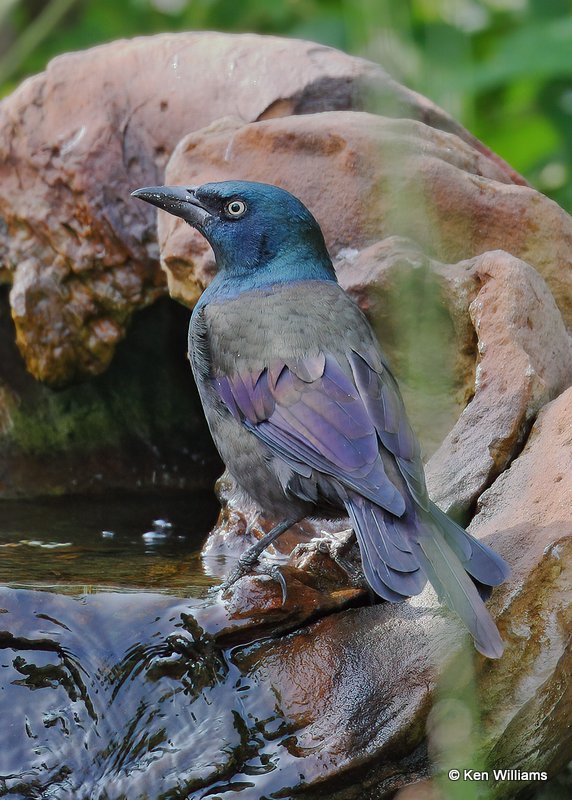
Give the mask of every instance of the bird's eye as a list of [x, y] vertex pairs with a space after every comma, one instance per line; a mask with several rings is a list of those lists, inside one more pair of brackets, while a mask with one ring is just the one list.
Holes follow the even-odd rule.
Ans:
[[245, 212], [247, 208], [246, 203], [241, 200], [236, 199], [229, 202], [225, 207], [225, 211], [227, 215], [233, 218], [237, 218], [242, 216]]

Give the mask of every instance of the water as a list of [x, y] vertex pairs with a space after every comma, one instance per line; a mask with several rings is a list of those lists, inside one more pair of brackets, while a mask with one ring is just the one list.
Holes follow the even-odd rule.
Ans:
[[132, 799], [165, 796], [188, 796], [190, 791], [218, 779], [226, 748], [240, 747], [241, 737], [234, 724], [237, 703], [234, 684], [240, 677], [221, 649], [196, 641], [198, 628], [193, 616], [217, 606], [206, 590], [214, 582], [202, 568], [199, 551], [219, 509], [213, 495], [162, 495], [143, 497], [122, 494], [2, 503], [0, 526], [0, 714], [2, 721], [0, 756], [0, 797]]
[[0, 797], [15, 800], [38, 798], [72, 800], [139, 800], [219, 798], [253, 800], [298, 781], [295, 761], [283, 744], [292, 738], [277, 710], [275, 694], [237, 660], [241, 648], [228, 648], [220, 638], [229, 620], [221, 601], [206, 589], [214, 581], [204, 573], [199, 555], [204, 536], [214, 521], [218, 509], [213, 497], [176, 495], [148, 497], [121, 495], [2, 503], [0, 533]]
[[153, 590], [185, 596], [199, 596], [213, 581], [203, 570], [200, 558], [200, 549], [216, 518], [218, 506], [213, 495], [204, 492], [200, 494], [168, 494], [146, 496], [122, 494], [93, 497], [72, 497], [27, 501], [4, 501], [0, 507], [0, 585], [47, 589], [63, 593], [90, 592], [112, 587], [124, 590]]

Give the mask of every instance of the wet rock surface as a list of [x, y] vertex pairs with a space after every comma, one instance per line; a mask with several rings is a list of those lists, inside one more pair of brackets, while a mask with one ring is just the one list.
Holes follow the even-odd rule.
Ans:
[[[292, 578], [292, 603], [276, 616], [272, 588], [268, 594], [261, 585], [257, 598], [270, 600], [262, 612], [258, 606], [253, 616], [209, 601], [182, 601], [162, 595], [107, 593], [76, 597], [21, 590], [0, 589], [0, 634], [1, 692], [6, 743], [0, 756], [0, 797], [34, 796], [51, 788], [50, 796], [89, 798], [128, 798], [158, 797], [164, 792], [184, 792], [185, 797], [201, 797], [208, 787], [245, 784], [250, 776], [270, 774], [268, 780], [279, 788], [285, 781], [279, 768], [281, 741], [287, 737], [287, 725], [274, 708], [273, 688], [234, 664], [233, 652], [222, 648], [233, 640], [240, 642], [257, 640], [269, 622], [280, 631], [279, 616], [291, 619], [295, 604], [300, 610], [297, 623], [346, 606], [351, 599], [343, 591], [328, 597], [300, 592], [300, 585]], [[244, 767], [245, 780], [234, 776]]]

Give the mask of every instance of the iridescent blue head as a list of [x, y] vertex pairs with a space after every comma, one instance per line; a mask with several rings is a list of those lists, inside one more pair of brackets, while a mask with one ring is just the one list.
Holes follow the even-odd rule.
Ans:
[[269, 184], [243, 181], [226, 181], [194, 187], [172, 186], [142, 188], [133, 192], [134, 196], [182, 218], [199, 231], [209, 242], [214, 252], [221, 282], [232, 282], [238, 290], [244, 291], [273, 284], [298, 280], [336, 280], [335, 273], [318, 223], [302, 202], [285, 190]]

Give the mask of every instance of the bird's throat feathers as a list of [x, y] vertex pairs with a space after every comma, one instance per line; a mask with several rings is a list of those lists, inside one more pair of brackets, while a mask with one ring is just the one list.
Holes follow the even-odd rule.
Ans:
[[215, 299], [220, 300], [229, 299], [248, 292], [268, 289], [274, 286], [309, 281], [318, 281], [337, 282], [335, 271], [327, 252], [319, 256], [315, 253], [304, 252], [303, 248], [292, 248], [286, 253], [277, 255], [265, 262], [252, 264], [239, 259], [221, 264], [217, 257], [217, 274], [201, 298], [201, 305]]

